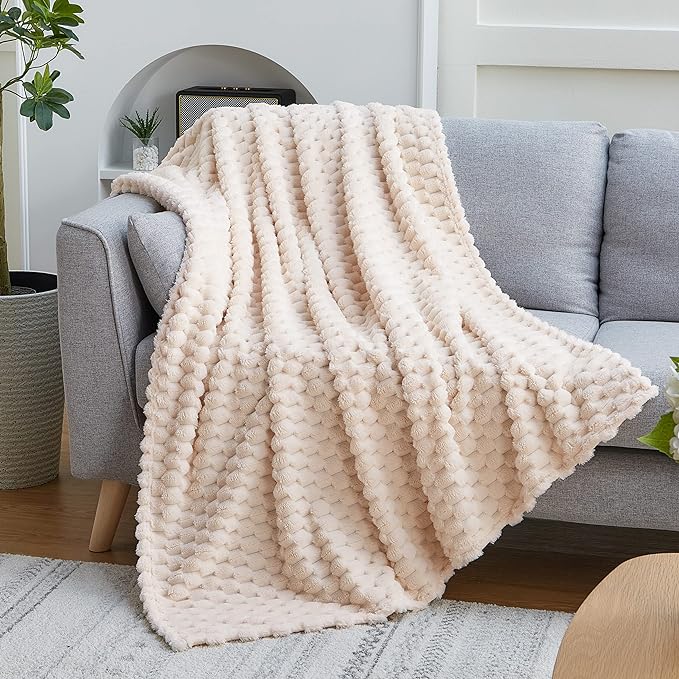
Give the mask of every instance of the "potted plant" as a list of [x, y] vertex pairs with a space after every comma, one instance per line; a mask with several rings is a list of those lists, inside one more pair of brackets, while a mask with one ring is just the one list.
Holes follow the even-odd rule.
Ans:
[[158, 107], [152, 112], [147, 110], [144, 117], [136, 110], [133, 117], [125, 116], [120, 119], [120, 124], [134, 136], [132, 155], [133, 161], [133, 171], [151, 171], [158, 167], [159, 161], [159, 149], [158, 140], [155, 134], [162, 121], [158, 114]]
[[[2, 157], [0, 153], [0, 489], [24, 487], [44, 483], [56, 477], [58, 470], [63, 412], [63, 391], [57, 315], [57, 283], [55, 274], [9, 270], [6, 235]], [[2, 147], [2, 104], [5, 93], [22, 98], [20, 113], [46, 132], [52, 127], [54, 114], [63, 118], [71, 117], [66, 106], [74, 99], [70, 93], [54, 85], [60, 72], [50, 70], [49, 63], [60, 53], [66, 51], [83, 58], [75, 46], [78, 39], [73, 29], [83, 23], [81, 7], [66, 0], [22, 0], [17, 7], [6, 0], [0, 0], [0, 43], [16, 42], [24, 62], [18, 74], [0, 85], [0, 151]]]

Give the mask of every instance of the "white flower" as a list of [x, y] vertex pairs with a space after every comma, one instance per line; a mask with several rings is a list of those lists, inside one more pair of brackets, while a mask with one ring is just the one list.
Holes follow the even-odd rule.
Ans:
[[[679, 439], [676, 435], [670, 439], [669, 446], [670, 450], [670, 454], [673, 460], [679, 461]], [[679, 426], [675, 428], [675, 435], [679, 427]]]
[[[677, 423], [673, 431], [674, 435], [669, 442], [670, 454], [673, 460], [679, 461], [679, 423]], [[676, 421], [676, 416], [679, 412], [679, 411], [675, 410], [675, 423]]]
[[665, 393], [668, 401], [672, 408], [676, 411], [679, 407], [679, 373], [674, 367], [668, 379]]

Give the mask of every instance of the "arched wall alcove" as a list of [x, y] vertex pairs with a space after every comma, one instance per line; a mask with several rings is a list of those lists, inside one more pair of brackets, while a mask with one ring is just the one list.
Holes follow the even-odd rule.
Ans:
[[99, 176], [103, 183], [102, 191], [107, 192], [109, 180], [131, 168], [131, 136], [119, 123], [121, 116], [130, 115], [136, 110], [142, 113], [149, 109], [158, 108], [163, 121], [158, 132], [161, 156], [165, 154], [175, 141], [175, 97], [178, 90], [198, 85], [267, 87], [283, 87], [295, 90], [297, 103], [316, 103], [315, 99], [302, 82], [286, 69], [269, 58], [250, 50], [226, 45], [198, 45], [177, 50], [160, 57], [143, 68], [128, 81], [115, 99], [106, 116], [99, 145]]

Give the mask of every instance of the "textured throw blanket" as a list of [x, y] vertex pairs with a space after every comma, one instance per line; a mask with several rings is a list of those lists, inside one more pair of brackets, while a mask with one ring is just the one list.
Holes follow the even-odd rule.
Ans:
[[648, 379], [617, 354], [566, 334], [523, 311], [497, 287], [475, 249], [457, 192], [437, 113], [411, 107], [324, 105], [224, 107], [207, 113], [178, 141], [158, 171], [125, 175], [114, 182], [114, 191], [143, 193], [184, 217], [188, 240], [182, 266], [158, 329], [152, 363], [141, 464], [137, 537], [141, 592], [150, 624], [176, 648], [383, 620], [392, 613], [422, 608], [443, 593], [446, 580], [499, 536], [504, 525], [517, 523], [555, 479], [566, 477], [657, 392]]

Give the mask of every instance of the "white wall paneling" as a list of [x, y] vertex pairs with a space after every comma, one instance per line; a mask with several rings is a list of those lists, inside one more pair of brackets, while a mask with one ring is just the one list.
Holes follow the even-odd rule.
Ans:
[[[679, 8], [669, 0], [652, 0], [641, 4], [634, 0], [593, 2], [582, 0], [566, 3], [548, 3], [530, 0], [441, 0], [439, 83], [439, 110], [446, 115], [526, 118], [599, 119], [612, 132], [635, 125], [679, 127], [679, 113], [674, 124], [666, 113], [673, 106], [679, 111], [679, 95], [672, 72], [679, 70], [679, 28]], [[648, 26], [663, 23], [664, 29]]]
[[648, 28], [679, 28], [679, 4], [674, 0], [646, 0], [642, 3], [638, 0], [570, 0], [563, 2], [540, 0], [479, 0], [479, 21], [485, 24], [562, 26]]
[[418, 23], [418, 77], [417, 106], [435, 109], [437, 105], [438, 67], [439, 6], [439, 0], [419, 0]]
[[[32, 268], [50, 270], [55, 268], [54, 239], [60, 220], [96, 202], [102, 189], [98, 171], [115, 170], [108, 164], [126, 160], [125, 138], [115, 127], [115, 120], [125, 106], [159, 106], [168, 116], [171, 91], [192, 84], [224, 84], [234, 73], [233, 51], [228, 54], [204, 48], [211, 46], [239, 48], [281, 67], [277, 74], [297, 80], [312, 99], [324, 104], [338, 99], [360, 103], [379, 101], [390, 104], [434, 103], [436, 60], [431, 57], [436, 48], [434, 0], [346, 0], [332, 3], [315, 0], [258, 0], [254, 2], [194, 0], [189, 7], [178, 0], [120, 0], [116, 3], [90, 2], [85, 5], [85, 24], [81, 30], [81, 48], [87, 59], [81, 62], [64, 54], [56, 64], [63, 74], [60, 82], [75, 95], [71, 121], [58, 120], [48, 135], [28, 126], [26, 161], [27, 174], [29, 242]], [[150, 65], [154, 82], [139, 88], [136, 77]], [[190, 76], [188, 69], [190, 60], [208, 69]], [[176, 67], [176, 88], [170, 76]], [[420, 30], [426, 29], [428, 38], [420, 38]]]
[[[539, 67], [483, 66], [478, 68], [477, 89], [477, 116], [487, 118], [502, 116], [511, 119], [551, 120], [564, 118], [566, 111], [571, 119], [603, 121], [611, 132], [637, 127], [655, 127], [663, 129], [679, 129], [679, 72], [654, 70], [582, 69]], [[664, 91], [671, 96], [657, 96]]]

